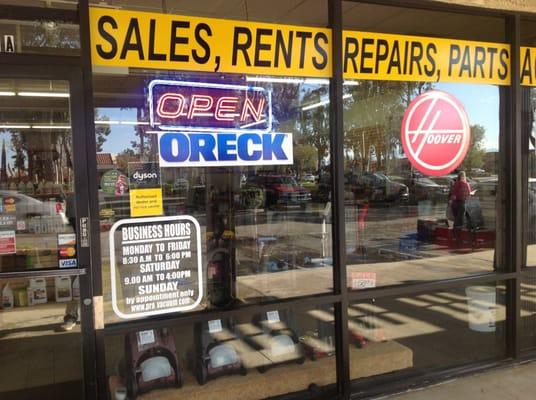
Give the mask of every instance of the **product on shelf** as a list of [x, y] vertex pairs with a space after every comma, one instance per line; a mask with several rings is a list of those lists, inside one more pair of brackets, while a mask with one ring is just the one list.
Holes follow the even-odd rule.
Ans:
[[234, 331], [234, 325], [230, 320], [210, 320], [206, 323], [195, 324], [194, 335], [196, 343], [196, 359], [192, 364], [195, 369], [194, 373], [200, 385], [204, 385], [207, 381], [221, 376], [237, 374], [246, 375], [247, 370], [233, 344], [238, 338]]
[[30, 283], [27, 289], [28, 299], [28, 305], [33, 306], [31, 305], [47, 303], [46, 281], [45, 278], [33, 278], [29, 279]]
[[2, 308], [5, 309], [9, 309], [13, 308], [14, 304], [14, 296], [13, 291], [10, 286], [8, 282], [4, 287], [2, 291]]
[[305, 353], [303, 346], [294, 330], [291, 328], [293, 321], [292, 313], [288, 311], [278, 310], [273, 310], [254, 317], [253, 324], [260, 330], [256, 333], [245, 337], [245, 340], [265, 357], [266, 362], [257, 368], [260, 373], [264, 373], [269, 369], [276, 366], [291, 363], [301, 364], [305, 362]]
[[178, 360], [174, 338], [169, 333], [167, 329], [154, 329], [131, 333], [127, 335], [125, 342], [126, 367], [125, 374], [125, 379], [129, 397], [132, 400], [136, 398], [138, 394], [144, 393], [157, 388], [174, 387], [182, 387], [183, 382], [182, 367]]
[[55, 296], [56, 302], [65, 302], [73, 300], [72, 292], [71, 283], [71, 278], [68, 276], [60, 276], [55, 278]]

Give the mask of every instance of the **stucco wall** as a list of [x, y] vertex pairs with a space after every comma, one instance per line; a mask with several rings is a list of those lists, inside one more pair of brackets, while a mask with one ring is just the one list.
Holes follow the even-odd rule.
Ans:
[[476, 6], [506, 10], [522, 11], [527, 12], [531, 12], [536, 13], [536, 0], [436, 0], [434, 1], [445, 3], [467, 5]]

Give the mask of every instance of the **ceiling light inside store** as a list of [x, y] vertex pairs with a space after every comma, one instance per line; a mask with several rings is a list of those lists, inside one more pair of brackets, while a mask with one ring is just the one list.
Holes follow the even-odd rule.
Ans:
[[121, 121], [120, 124], [125, 125], [149, 125], [149, 123], [148, 122], [130, 121]]
[[15, 124], [9, 125], [11, 124], [0, 124], [0, 129], [29, 129], [30, 127], [30, 125]]
[[[246, 81], [248, 82], [275, 83], [308, 84], [328, 85], [331, 81], [329, 79], [317, 78], [303, 78], [305, 79], [295, 78], [259, 77], [252, 77], [246, 76]], [[349, 86], [355, 86], [359, 85], [359, 82], [354, 80], [345, 80], [342, 85]]]
[[329, 79], [322, 79], [308, 78], [304, 79], [296, 78], [291, 78], [257, 77], [252, 77], [246, 76], [246, 82], [253, 82], [276, 83], [282, 83], [299, 84], [303, 83], [308, 84], [329, 84]]
[[[302, 107], [302, 111], [306, 111], [319, 107], [326, 105], [330, 103], [330, 100], [328, 99], [312, 104]], [[349, 94], [344, 94], [346, 95], [343, 95], [342, 99], [346, 99], [351, 97], [353, 95]]]
[[0, 96], [15, 96], [16, 94], [15, 92], [11, 91], [0, 91]]
[[69, 125], [32, 125], [32, 128], [35, 129], [71, 129], [71, 126]]
[[121, 122], [114, 120], [95, 120], [94, 123], [98, 125], [117, 125]]
[[50, 97], [63, 98], [67, 98], [70, 96], [69, 93], [57, 92], [19, 92], [17, 93], [19, 96], [30, 97]]

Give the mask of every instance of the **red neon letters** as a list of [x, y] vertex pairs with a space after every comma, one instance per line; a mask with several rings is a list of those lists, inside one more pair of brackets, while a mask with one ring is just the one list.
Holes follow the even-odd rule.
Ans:
[[257, 99], [256, 104], [249, 98], [242, 99], [236, 96], [223, 96], [216, 99], [210, 95], [196, 94], [191, 95], [189, 103], [181, 93], [165, 93], [158, 99], [156, 111], [158, 116], [163, 119], [178, 119], [185, 118], [190, 120], [200, 117], [211, 117], [219, 121], [234, 121], [239, 117], [239, 122], [244, 122], [251, 118], [253, 122], [258, 122], [264, 120], [263, 112], [265, 104], [265, 100], [262, 96]]
[[155, 80], [149, 84], [150, 121], [151, 126], [156, 127], [160, 130], [181, 131], [209, 131], [270, 132], [272, 128], [271, 92], [264, 88], [244, 85], [198, 82]]

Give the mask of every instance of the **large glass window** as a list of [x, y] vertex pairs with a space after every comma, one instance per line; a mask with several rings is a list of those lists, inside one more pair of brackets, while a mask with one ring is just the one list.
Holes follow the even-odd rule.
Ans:
[[533, 63], [533, 55], [536, 51], [536, 39], [534, 32], [536, 25], [535, 21], [523, 20], [521, 24], [521, 34], [523, 50], [522, 55], [523, 102], [522, 105], [522, 132], [528, 147], [528, 215], [525, 228], [525, 239], [527, 244], [526, 263], [527, 267], [536, 265], [536, 255], [534, 252], [536, 241], [536, 126], [535, 122], [536, 110], [536, 84], [535, 71], [536, 67]]
[[390, 298], [372, 299], [352, 304], [348, 310], [349, 317], [350, 353], [350, 378], [363, 380], [368, 377], [383, 375], [388, 379], [390, 373], [396, 372], [407, 375], [428, 373], [432, 371], [486, 360], [499, 359], [505, 356], [505, 284], [493, 284], [462, 287], [455, 289]]
[[71, 22], [67, 22], [59, 20], [52, 21], [47, 19], [28, 21], [24, 21], [0, 19], [0, 37], [2, 38], [1, 49], [2, 52], [22, 53], [26, 54], [31, 53], [39, 54], [60, 55], [75, 56], [79, 55], [80, 45], [79, 26]]
[[[501, 101], [501, 86], [485, 84], [441, 82], [441, 70], [436, 82], [425, 82], [409, 76], [410, 81], [397, 81], [385, 76], [375, 80], [347, 81], [344, 90], [344, 138], [345, 144], [344, 183], [346, 242], [348, 269], [348, 285], [352, 289], [403, 284], [419, 281], [445, 279], [489, 272], [496, 270], [495, 247], [500, 217], [500, 196], [501, 178], [498, 166], [501, 129], [500, 109]], [[368, 62], [374, 48], [377, 52], [376, 67], [381, 60], [390, 60], [395, 72], [405, 70], [403, 63], [404, 39], [400, 38], [398, 53], [396, 39], [387, 36], [381, 39], [383, 33], [412, 35], [413, 44], [420, 41], [417, 36], [437, 36], [454, 39], [504, 41], [503, 20], [470, 16], [344, 2], [344, 30], [378, 32], [378, 42], [367, 43], [365, 38], [358, 50], [350, 41], [346, 42], [347, 49], [361, 52], [352, 68], [373, 69], [374, 62]], [[467, 116], [463, 129], [469, 138], [465, 149], [457, 117], [449, 118], [449, 109]], [[411, 53], [418, 60], [418, 51], [412, 48]], [[449, 51], [435, 46], [435, 52]], [[437, 56], [448, 58], [446, 53]], [[429, 58], [435, 54], [432, 48]]]
[[[109, 232], [114, 223], [134, 216], [132, 199], [133, 177], [137, 163], [151, 164], [158, 169], [160, 180], [157, 186], [163, 191], [163, 216], [190, 215], [200, 223], [200, 256], [202, 260], [203, 291], [206, 295], [197, 309], [234, 307], [246, 304], [332, 292], [331, 215], [330, 199], [331, 179], [329, 168], [329, 111], [325, 106], [329, 88], [329, 80], [226, 74], [193, 73], [166, 71], [121, 70], [97, 68], [94, 81], [99, 189], [106, 322], [118, 321], [111, 308]], [[207, 93], [219, 84], [222, 89], [254, 87], [271, 98], [271, 131], [287, 134], [290, 138], [293, 163], [281, 165], [268, 165], [261, 162], [254, 166], [232, 167], [173, 167], [158, 165], [158, 126], [150, 128], [149, 85], [154, 79], [167, 79]], [[326, 4], [321, 1], [311, 1], [312, 8], [303, 19], [297, 15], [298, 3], [281, 2], [278, 12], [289, 11], [295, 23], [312, 24], [311, 15], [327, 24]], [[240, 8], [240, 18], [245, 19], [262, 14], [258, 2], [246, 2], [248, 7]], [[214, 13], [222, 3], [214, 2], [206, 9]], [[206, 131], [205, 122], [198, 118], [196, 124]], [[118, 277], [123, 284], [125, 276]]]
[[69, 82], [60, 80], [8, 79], [4, 76], [0, 81], [0, 287], [1, 295], [0, 318], [0, 397], [7, 400], [36, 397], [65, 399], [81, 396], [83, 391], [82, 376], [81, 329], [79, 325], [80, 279], [77, 275], [76, 226], [73, 155]]
[[253, 315], [218, 319], [184, 325], [130, 332], [126, 335], [106, 337], [105, 343], [107, 356], [106, 365], [111, 397], [118, 392], [126, 390], [131, 398], [159, 387], [175, 387], [181, 399], [245, 398], [250, 399], [264, 399], [296, 392], [328, 398], [335, 393], [334, 385], [336, 378], [333, 315], [333, 307], [328, 305], [312, 309], [302, 310], [275, 309]]

